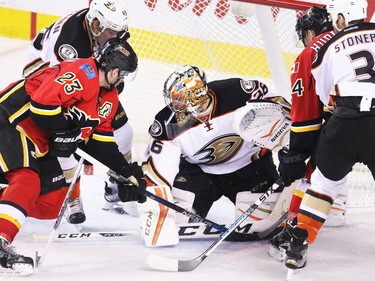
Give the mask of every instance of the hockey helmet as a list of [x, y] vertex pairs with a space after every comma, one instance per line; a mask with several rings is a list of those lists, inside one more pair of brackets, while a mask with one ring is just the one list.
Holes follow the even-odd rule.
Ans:
[[93, 32], [94, 36], [98, 36], [107, 28], [117, 32], [126, 32], [128, 29], [128, 18], [125, 6], [121, 1], [117, 0], [93, 0], [90, 5], [89, 9], [86, 16], [91, 29], [92, 23], [96, 18], [99, 22], [99, 29], [97, 33]]
[[305, 14], [298, 19], [295, 27], [299, 40], [303, 41], [306, 36], [307, 30], [313, 30], [317, 36], [322, 33], [331, 30], [333, 30], [332, 23], [329, 18], [329, 15], [326, 9], [313, 6], [307, 10]]
[[366, 19], [367, 15], [367, 7], [368, 5], [367, 0], [328, 0], [327, 3], [327, 12], [331, 14], [332, 21], [336, 28], [337, 28], [336, 24], [339, 14], [342, 14], [344, 16], [346, 23], [346, 27], [351, 21]]
[[171, 110], [177, 113], [183, 113], [197, 115], [197, 109], [208, 99], [208, 91], [206, 77], [204, 71], [195, 66], [185, 65], [180, 68], [176, 69], [167, 79], [164, 84], [163, 94], [165, 102]]
[[100, 45], [96, 48], [94, 53], [94, 57], [98, 64], [100, 68], [104, 69], [107, 74], [111, 69], [118, 68], [120, 71], [120, 79], [123, 80], [127, 76], [132, 73], [136, 73], [137, 68], [138, 64], [138, 59], [136, 53], [128, 42], [121, 40], [117, 38], [110, 38], [105, 44]]

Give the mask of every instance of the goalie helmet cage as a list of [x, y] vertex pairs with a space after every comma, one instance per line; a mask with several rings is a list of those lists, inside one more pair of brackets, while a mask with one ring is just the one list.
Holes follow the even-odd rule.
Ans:
[[[155, 114], [165, 106], [162, 95], [163, 83], [176, 67], [186, 64], [197, 65], [206, 71], [208, 81], [233, 77], [240, 77], [246, 79], [257, 79], [268, 84], [288, 100], [290, 100], [290, 70], [295, 59], [302, 49], [296, 46], [295, 24], [298, 17], [307, 9], [313, 5], [321, 6], [320, 1], [274, 0], [242, 0], [238, 1], [222, 0], [126, 0], [131, 38], [131, 43], [139, 58], [138, 75], [132, 83], [127, 83], [124, 92], [120, 97], [125, 107], [134, 131], [133, 153], [135, 160], [140, 160], [148, 142], [147, 132], [154, 119]], [[375, 187], [370, 172], [362, 165], [356, 165], [355, 172], [351, 173], [349, 183], [350, 207], [375, 206]]]

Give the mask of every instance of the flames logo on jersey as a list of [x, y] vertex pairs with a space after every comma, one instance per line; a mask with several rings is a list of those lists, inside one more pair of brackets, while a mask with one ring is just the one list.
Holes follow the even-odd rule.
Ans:
[[113, 104], [110, 102], [106, 101], [103, 105], [99, 107], [98, 114], [100, 116], [104, 118], [107, 118], [111, 112], [112, 110]]
[[239, 136], [235, 134], [229, 134], [218, 137], [207, 144], [194, 154], [194, 157], [201, 154], [205, 154], [200, 160], [206, 161], [203, 164], [214, 165], [219, 164], [227, 161], [233, 157], [239, 150], [243, 143], [243, 139]]
[[67, 108], [67, 110], [64, 114], [67, 120], [70, 120], [75, 124], [82, 129], [82, 137], [84, 138], [86, 137], [85, 133], [90, 134], [91, 131], [100, 124], [100, 119], [96, 118], [93, 118], [90, 116], [84, 111], [74, 106], [70, 108]]

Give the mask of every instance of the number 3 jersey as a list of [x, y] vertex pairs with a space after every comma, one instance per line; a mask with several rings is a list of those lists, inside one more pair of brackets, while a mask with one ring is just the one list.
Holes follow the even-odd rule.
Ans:
[[338, 33], [326, 44], [320, 49], [314, 62], [312, 72], [316, 82], [316, 91], [323, 103], [327, 103], [331, 95], [338, 97], [368, 97], [367, 102], [362, 99], [364, 103], [360, 105], [362, 111], [368, 111], [371, 106], [371, 101], [375, 96], [375, 65], [374, 61], [375, 51], [375, 23], [361, 23], [346, 28]]

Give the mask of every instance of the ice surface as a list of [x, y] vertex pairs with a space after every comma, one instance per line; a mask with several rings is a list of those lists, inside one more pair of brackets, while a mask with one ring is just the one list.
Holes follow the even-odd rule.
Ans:
[[[152, 270], [146, 266], [146, 257], [150, 254], [179, 259], [192, 259], [198, 256], [210, 246], [213, 240], [183, 240], [176, 247], [150, 248], [144, 246], [138, 234], [138, 218], [100, 210], [104, 203], [103, 195], [104, 177], [96, 171], [96, 176], [82, 176], [82, 196], [87, 218], [80, 231], [134, 231], [127, 236], [116, 239], [107, 238], [82, 240], [74, 242], [53, 242], [44, 262], [28, 280], [43, 281], [55, 280], [60, 281], [88, 281], [103, 280], [107, 281], [130, 280], [150, 280], [155, 281], [176, 280], [180, 281], [223, 280], [243, 280], [266, 281], [285, 280], [287, 271], [284, 265], [270, 258], [267, 253], [267, 242], [224, 242], [204, 261], [193, 272], [163, 272]], [[294, 276], [294, 280], [312, 281], [369, 281], [375, 279], [375, 214], [360, 214], [351, 211], [347, 216], [347, 224], [339, 228], [324, 228], [313, 245], [309, 249], [309, 264]], [[28, 41], [0, 38], [0, 88], [21, 77], [22, 61]], [[32, 233], [48, 235], [52, 230], [54, 221], [39, 221], [29, 217], [13, 243], [17, 248], [18, 252], [25, 255], [34, 256], [36, 251], [42, 253], [48, 241], [33, 241]], [[233, 208], [224, 198], [215, 204], [207, 218], [217, 222], [234, 220]], [[58, 232], [77, 232], [77, 228], [66, 223], [64, 218]], [[21, 277], [0, 277], [1, 280], [13, 280]]]

